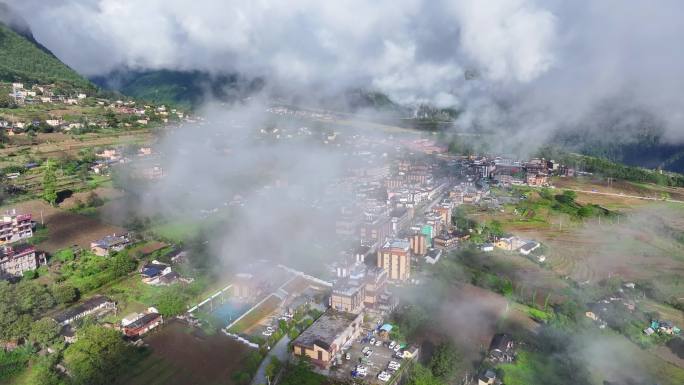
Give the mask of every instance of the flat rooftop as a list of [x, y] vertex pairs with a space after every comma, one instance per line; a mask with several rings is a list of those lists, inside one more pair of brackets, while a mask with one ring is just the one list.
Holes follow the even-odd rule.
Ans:
[[359, 315], [355, 314], [332, 310], [328, 310], [323, 314], [307, 329], [303, 332], [295, 339], [294, 344], [310, 347], [316, 344], [328, 350], [334, 341], [343, 331], [347, 329], [350, 325]]

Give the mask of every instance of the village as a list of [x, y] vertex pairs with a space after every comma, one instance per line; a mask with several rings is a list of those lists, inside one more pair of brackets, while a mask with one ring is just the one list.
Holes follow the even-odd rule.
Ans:
[[[266, 368], [273, 358], [284, 362], [305, 356], [315, 372], [340, 381], [351, 379], [372, 383], [397, 383], [421, 356], [421, 342], [407, 337], [397, 315], [404, 311], [406, 292], [421, 292], [439, 277], [439, 271], [454, 263], [462, 252], [480, 254], [483, 258], [504, 258], [544, 274], [554, 254], [551, 245], [527, 232], [506, 232], [497, 217], [525, 220], [534, 193], [557, 202], [549, 211], [591, 207], [576, 203], [576, 193], [563, 189], [553, 198], [554, 183], [566, 184], [583, 173], [553, 160], [537, 159], [522, 161], [504, 157], [450, 155], [446, 147], [429, 139], [401, 138], [390, 141], [371, 136], [327, 132], [314, 134], [322, 145], [355, 149], [344, 178], [333, 181], [336, 188], [342, 185], [349, 194], [335, 205], [337, 212], [330, 224], [338, 241], [333, 254], [314, 275], [298, 266], [290, 266], [264, 259], [244, 266], [211, 285], [200, 271], [189, 268], [194, 256], [181, 240], [134, 230], [100, 231], [97, 238], [77, 241], [62, 238], [59, 244], [70, 247], [44, 250], [31, 238], [46, 231], [39, 213], [9, 207], [0, 225], [0, 274], [11, 283], [33, 278], [47, 283], [53, 276], [75, 285], [81, 297], [44, 311], [59, 327], [60, 338], [67, 344], [77, 341], [79, 327], [93, 321], [121, 332], [122, 336], [137, 346], [147, 346], [149, 341], [182, 323], [204, 330], [216, 329], [240, 345], [263, 352], [261, 365], [249, 374], [253, 384], [274, 383], [283, 371], [266, 374]], [[107, 176], [125, 169], [134, 179], [157, 183], [168, 177], [163, 166], [166, 154], [147, 144], [132, 147], [111, 146], [100, 150], [87, 168], [92, 175]], [[610, 321], [609, 307], [622, 306], [644, 325], [640, 340], [651, 338], [662, 344], [682, 333], [673, 321], [635, 313], [639, 296], [627, 294], [637, 286], [626, 281], [619, 293], [586, 305], [586, 317], [600, 329], [609, 326], [621, 331], [621, 326]], [[466, 371], [464, 379], [482, 384], [502, 384], [497, 365], [515, 365], [517, 342], [511, 330], [494, 328], [483, 331], [484, 357], [474, 371]], [[66, 270], [92, 263], [107, 266], [111, 262], [116, 284], [112, 289], [107, 281], [85, 284]], [[517, 306], [518, 315], [535, 324], [544, 324], [550, 316], [550, 291], [543, 306], [535, 299]], [[199, 216], [205, 221], [223, 215], [223, 211], [250, 206], [249, 198], [235, 197], [223, 207], [206, 207]], [[312, 136], [311, 129], [259, 130], [257, 137], [293, 141], [299, 136]], [[508, 296], [512, 279], [501, 277], [501, 283], [474, 284]], [[602, 207], [585, 216], [589, 219], [618, 220]], [[20, 337], [3, 341], [5, 349], [14, 349], [24, 343]], [[14, 93], [26, 103], [34, 96], [18, 86]], [[143, 117], [146, 110], [123, 105], [115, 107]], [[180, 293], [179, 304], [166, 298], [169, 293]], [[53, 232], [60, 222], [49, 222], [47, 229]], [[469, 262], [464, 264], [469, 271], [477, 268]], [[478, 215], [486, 216], [492, 220], [479, 221]], [[382, 151], [392, 154], [387, 161]]]

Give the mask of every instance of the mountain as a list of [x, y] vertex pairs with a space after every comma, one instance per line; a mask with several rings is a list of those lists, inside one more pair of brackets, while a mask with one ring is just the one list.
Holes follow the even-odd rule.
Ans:
[[652, 169], [661, 169], [680, 173], [684, 172], [684, 145], [672, 143], [665, 138], [665, 124], [659, 118], [648, 111], [640, 108], [622, 106], [614, 104], [601, 105], [600, 112], [591, 115], [579, 125], [568, 130], [561, 130], [551, 139], [550, 144], [562, 147], [570, 151], [601, 158], [631, 166], [637, 166]]
[[12, 12], [6, 4], [0, 3], [0, 81], [9, 82], [15, 81], [33, 83], [53, 83], [81, 88], [94, 88], [92, 84], [62, 62], [46, 48], [36, 41], [27, 23]]
[[230, 101], [241, 98], [261, 89], [263, 82], [258, 79], [249, 80], [235, 74], [215, 75], [200, 71], [156, 70], [138, 70], [120, 69], [103, 76], [92, 77], [92, 82], [105, 89], [116, 91], [128, 96], [160, 104], [171, 104], [190, 108], [194, 108], [211, 99], [223, 101]]

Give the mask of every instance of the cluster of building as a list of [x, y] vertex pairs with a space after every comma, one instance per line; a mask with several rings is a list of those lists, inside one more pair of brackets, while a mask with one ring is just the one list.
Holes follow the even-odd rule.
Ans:
[[105, 149], [101, 152], [96, 154], [97, 159], [89, 169], [94, 173], [100, 175], [108, 174], [112, 167], [119, 165], [125, 165], [130, 168], [132, 176], [143, 179], [154, 180], [162, 178], [165, 174], [164, 170], [160, 163], [159, 154], [154, 152], [152, 148], [148, 146], [142, 146], [133, 154], [124, 154], [121, 148], [111, 148]]
[[5, 213], [0, 218], [0, 279], [17, 278], [23, 276], [26, 271], [34, 270], [46, 263], [45, 254], [37, 251], [35, 247], [24, 243], [25, 241], [33, 236], [33, 223], [31, 214], [21, 214], [13, 210]]
[[[438, 166], [432, 157], [414, 156], [401, 156], [390, 162], [378, 158], [370, 152], [358, 152], [357, 163], [350, 168], [348, 180], [342, 182], [354, 187], [349, 190], [354, 199], [352, 203], [342, 205], [335, 221], [335, 230], [338, 237], [347, 240], [352, 246], [342, 252], [331, 268], [335, 275], [329, 298], [329, 309], [292, 343], [294, 356], [307, 356], [319, 368], [328, 368], [344, 347], [360, 336], [363, 317], [369, 315], [374, 319], [382, 319], [397, 306], [397, 300], [392, 295], [391, 286], [415, 283], [414, 271], [419, 264], [438, 262], [444, 250], [455, 247], [459, 238], [451, 239], [454, 231], [451, 219], [453, 203], [447, 196], [452, 181], [447, 178], [434, 176]], [[430, 144], [422, 141], [415, 146], [432, 151]]]
[[[100, 295], [96, 295], [78, 304], [58, 313], [52, 317], [62, 328], [60, 333], [68, 344], [77, 341], [76, 330], [77, 321], [81, 320], [87, 317], [101, 317], [112, 313], [116, 314], [117, 310], [116, 303], [107, 297]], [[119, 330], [128, 338], [135, 339], [140, 337], [159, 326], [163, 323], [163, 318], [159, 311], [151, 307], [141, 313], [134, 313], [124, 316], [119, 324], [115, 324], [105, 323], [104, 326]]]
[[315, 120], [330, 121], [334, 119], [334, 116], [330, 113], [318, 111], [312, 111], [301, 109], [293, 108], [285, 106], [278, 105], [267, 108], [267, 112], [277, 115], [282, 116], [288, 116]]
[[72, 105], [77, 104], [87, 98], [87, 94], [80, 91], [74, 91], [67, 95], [60, 93], [55, 85], [48, 84], [44, 85], [32, 85], [29, 87], [25, 87], [24, 83], [15, 82], [11, 84], [11, 91], [9, 95], [14, 102], [18, 105], [47, 104], [61, 104]]
[[469, 157], [464, 161], [468, 168], [474, 171], [473, 174], [478, 177], [491, 180], [496, 184], [506, 187], [514, 185], [545, 186], [549, 186], [549, 178], [554, 175], [571, 177], [575, 175], [574, 169], [557, 161], [535, 158], [528, 161], [522, 161], [509, 158], [499, 157], [490, 158], [488, 157]]
[[[59, 106], [82, 105], [96, 105], [103, 107], [125, 118], [124, 127], [131, 127], [135, 126], [142, 127], [147, 126], [153, 118], [164, 123], [168, 123], [170, 118], [185, 120], [192, 120], [187, 114], [174, 108], [169, 109], [165, 106], [137, 105], [135, 101], [112, 100], [101, 98], [93, 98], [83, 91], [75, 90], [66, 93], [54, 84], [41, 84], [27, 85], [17, 82], [11, 84], [9, 96], [13, 102], [20, 106], [39, 104], [47, 104]], [[85, 119], [75, 120], [66, 120], [60, 115], [56, 114], [48, 119], [27, 121], [15, 120], [0, 120], [0, 128], [5, 129], [8, 135], [20, 134], [32, 128], [38, 127], [42, 124], [49, 126], [55, 131], [63, 131], [67, 132], [87, 128], [105, 128], [109, 126], [105, 117], [97, 117], [90, 120]]]

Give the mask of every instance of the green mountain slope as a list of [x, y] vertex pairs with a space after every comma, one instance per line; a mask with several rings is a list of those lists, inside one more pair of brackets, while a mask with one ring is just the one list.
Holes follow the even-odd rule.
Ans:
[[117, 91], [128, 96], [160, 104], [171, 104], [193, 109], [208, 100], [230, 101], [246, 96], [262, 87], [262, 82], [258, 79], [248, 80], [235, 75], [213, 75], [205, 72], [197, 71], [155, 70], [143, 70], [139, 71], [123, 69], [105, 75], [92, 78], [93, 82], [102, 88]]
[[4, 24], [0, 24], [0, 81], [12, 82], [16, 81], [36, 83], [54, 83], [82, 88], [95, 88], [91, 83], [53, 56], [23, 36], [19, 35]]

